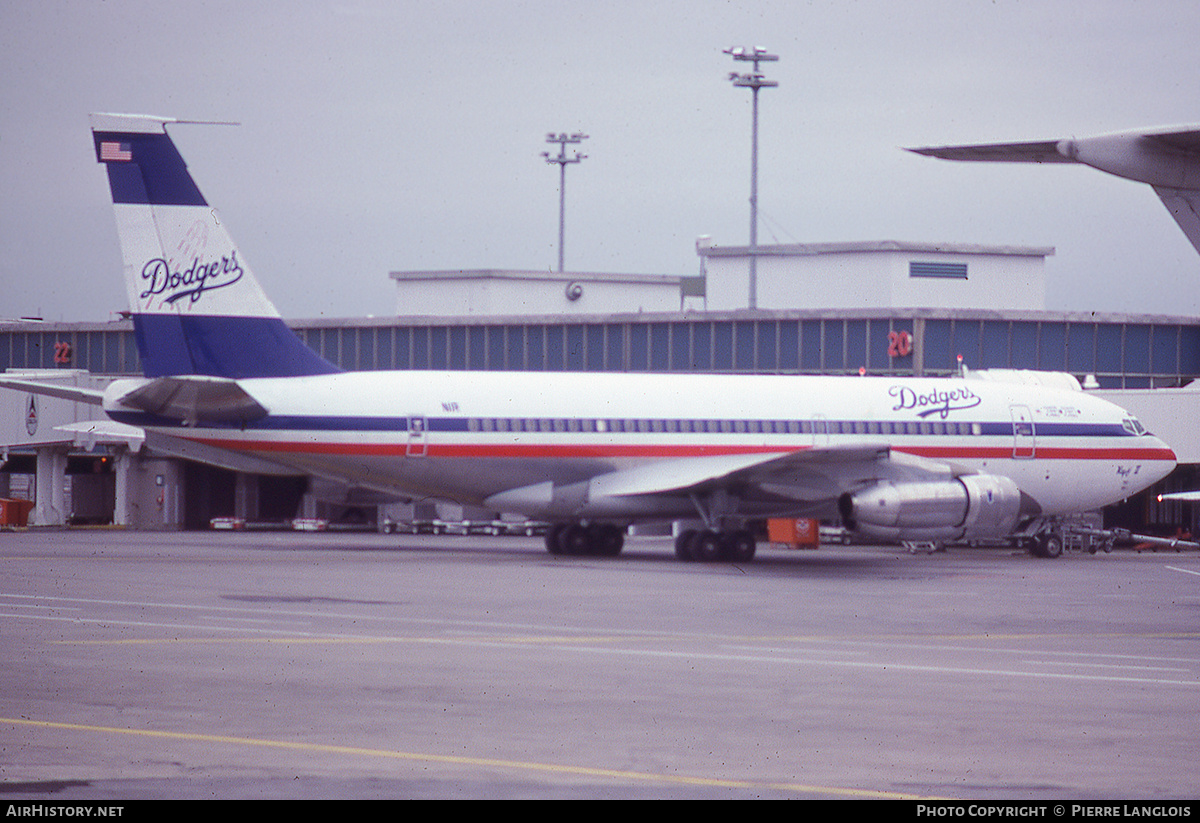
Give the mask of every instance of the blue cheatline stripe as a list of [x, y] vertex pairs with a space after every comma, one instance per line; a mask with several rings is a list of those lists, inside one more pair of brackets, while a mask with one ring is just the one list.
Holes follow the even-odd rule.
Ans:
[[[605, 420], [605, 429], [581, 425], [571, 429], [566, 418], [504, 418], [521, 426], [503, 430], [483, 427], [484, 418], [431, 417], [423, 419], [422, 430], [434, 432], [471, 432], [477, 434], [561, 434], [584, 435], [640, 434], [659, 438], [683, 435], [745, 437], [752, 436], [812, 438], [812, 431], [777, 432], [734, 430], [734, 422], [753, 422], [726, 420], [730, 427], [708, 432], [700, 429], [671, 431], [661, 427], [653, 428], [651, 420]], [[256, 431], [329, 432], [407, 432], [411, 418], [407, 416], [350, 416], [271, 415], [264, 418], [246, 422], [203, 423], [205, 428]], [[854, 437], [866, 441], [872, 438], [922, 437], [924, 442], [935, 442], [938, 437], [972, 438], [991, 435], [1013, 438], [1011, 424], [983, 424], [981, 435], [966, 435], [943, 431], [917, 435], [893, 433], [861, 434], [844, 433], [831, 435], [837, 437]], [[1045, 437], [1137, 438], [1117, 424], [1055, 424], [1054, 434], [1042, 433]], [[113, 412], [118, 421], [140, 426], [176, 426], [180, 421], [138, 412]], [[675, 420], [676, 423], [703, 424], [706, 420]], [[596, 418], [586, 418], [587, 422], [595, 423]], [[840, 421], [851, 426], [854, 421]]]
[[273, 377], [291, 377], [333, 373], [341, 371], [309, 349], [280, 318], [190, 315], [165, 313], [134, 315], [134, 332], [146, 377], [201, 375], [232, 378]]
[[[95, 149], [98, 161], [106, 164], [114, 203], [123, 204], [171, 205], [207, 205], [205, 199], [189, 173], [182, 157], [166, 134], [113, 132], [94, 132]], [[109, 144], [109, 151], [103, 151], [105, 144]]]

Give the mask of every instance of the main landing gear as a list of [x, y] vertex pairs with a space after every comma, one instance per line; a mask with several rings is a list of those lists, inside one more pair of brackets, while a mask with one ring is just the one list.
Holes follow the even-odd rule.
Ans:
[[701, 562], [724, 562], [745, 563], [753, 559], [756, 551], [756, 540], [754, 535], [749, 529], [738, 529], [730, 531], [719, 531], [711, 529], [686, 529], [675, 538], [675, 553], [679, 560]]
[[[754, 533], [746, 528], [723, 530], [703, 528], [699, 529], [685, 529], [675, 538], [675, 554], [681, 560], [692, 562], [720, 562], [743, 563], [750, 562], [755, 556], [757, 545]], [[623, 527], [606, 523], [576, 523], [555, 523], [546, 531], [545, 542], [550, 554], [569, 556], [613, 557], [619, 555], [623, 547], [625, 534]]]
[[623, 527], [605, 523], [555, 523], [546, 531], [546, 545], [549, 553], [559, 555], [612, 557], [619, 555], [623, 547], [625, 533]]

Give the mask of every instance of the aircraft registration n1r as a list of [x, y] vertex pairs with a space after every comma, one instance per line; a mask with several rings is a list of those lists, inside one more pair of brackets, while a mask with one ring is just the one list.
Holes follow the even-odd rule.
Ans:
[[943, 378], [434, 371], [342, 371], [313, 352], [287, 327], [195, 182], [167, 132], [168, 117], [92, 115], [96, 158], [105, 166], [112, 191], [130, 305], [145, 378], [113, 382], [103, 396], [104, 411], [116, 421], [143, 428], [154, 448], [251, 471], [297, 471], [375, 493], [460, 501], [552, 522], [547, 548], [557, 553], [616, 554], [628, 524], [643, 521], [689, 521], [676, 543], [682, 559], [746, 561], [756, 550], [751, 524], [769, 516], [836, 517], [855, 533], [886, 540], [956, 540], [1042, 533], [1041, 549], [1053, 554], [1054, 518], [1116, 502], [1153, 484], [1175, 468], [1175, 453], [1122, 409], [1087, 393], [1012, 382]]

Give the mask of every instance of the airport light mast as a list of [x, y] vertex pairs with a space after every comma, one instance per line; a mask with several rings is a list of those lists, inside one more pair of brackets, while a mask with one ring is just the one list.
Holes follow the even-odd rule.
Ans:
[[588, 135], [577, 132], [569, 135], [565, 133], [547, 133], [546, 143], [558, 143], [560, 147], [558, 155], [553, 155], [549, 152], [541, 152], [548, 164], [558, 164], [560, 168], [559, 238], [558, 272], [564, 272], [565, 199], [565, 169], [568, 164], [578, 163], [587, 156], [577, 152], [571, 157], [566, 156], [566, 144], [580, 144]]
[[761, 88], [772, 88], [778, 86], [778, 82], [766, 79], [759, 69], [759, 62], [778, 62], [778, 56], [767, 52], [764, 47], [733, 47], [723, 51], [738, 61], [753, 62], [753, 71], [749, 73], [730, 72], [729, 79], [735, 87], [752, 89], [752, 125], [750, 219], [749, 262], [749, 285], [748, 308], [757, 309], [757, 185], [758, 147], [758, 93]]

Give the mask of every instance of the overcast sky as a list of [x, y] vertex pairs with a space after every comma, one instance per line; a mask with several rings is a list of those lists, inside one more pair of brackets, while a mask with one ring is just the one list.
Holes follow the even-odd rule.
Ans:
[[370, 0], [254, 2], [239, 0], [0, 0], [0, 317], [38, 315], [54, 320], [104, 320], [125, 307], [115, 226], [104, 171], [95, 161], [86, 116], [93, 111], [147, 113], [197, 120], [239, 121], [238, 127], [178, 125], [171, 130], [193, 173], [286, 318], [393, 315], [396, 301], [392, 270], [483, 268], [554, 269], [557, 265], [558, 173], [541, 158], [547, 131], [584, 131], [586, 160], [567, 169], [567, 269], [579, 271], [696, 274], [698, 235], [729, 246], [748, 242], [750, 92], [730, 85], [728, 46], [763, 45], [781, 58], [765, 70], [780, 86], [760, 93], [760, 243], [891, 239], [1054, 246], [1047, 264], [1050, 309], [1200, 315], [1200, 259], [1150, 188], [1084, 167], [964, 164], [918, 157], [899, 147], [1057, 138], [1200, 121], [1200, 4], [1192, 0], [814, 0], [758, 1]]

